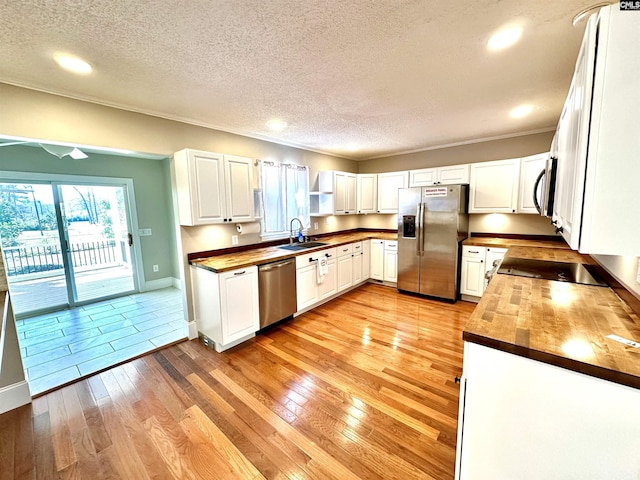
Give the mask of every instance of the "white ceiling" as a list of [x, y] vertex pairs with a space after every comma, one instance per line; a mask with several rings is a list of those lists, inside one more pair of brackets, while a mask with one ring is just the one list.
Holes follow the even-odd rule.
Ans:
[[[118, 0], [0, 1], [0, 81], [127, 109], [356, 159], [362, 159], [490, 138], [554, 129], [569, 85], [585, 23], [572, 27], [572, 17], [593, 0], [349, 0], [154, 0], [142, 1]], [[522, 40], [509, 50], [487, 52], [486, 41], [496, 30], [511, 22], [524, 25]], [[51, 57], [58, 50], [83, 57], [95, 68], [92, 74], [83, 78], [59, 69]], [[525, 102], [536, 106], [530, 116], [517, 120], [509, 118], [510, 109]], [[265, 123], [274, 117], [290, 124], [282, 133], [270, 133]], [[356, 153], [347, 150], [352, 144], [361, 147]]]

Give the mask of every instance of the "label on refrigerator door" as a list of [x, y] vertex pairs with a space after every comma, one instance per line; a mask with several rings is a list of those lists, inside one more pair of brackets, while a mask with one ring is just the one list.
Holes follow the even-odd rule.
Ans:
[[436, 187], [432, 188], [425, 188], [424, 193], [424, 197], [446, 197], [448, 192], [448, 188], [446, 187]]

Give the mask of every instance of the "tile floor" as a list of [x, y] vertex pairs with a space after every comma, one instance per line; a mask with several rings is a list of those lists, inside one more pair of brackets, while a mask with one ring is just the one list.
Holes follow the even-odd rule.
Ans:
[[33, 317], [17, 321], [17, 325], [25, 373], [28, 378], [32, 395], [38, 395], [53, 388], [155, 349], [187, 337], [187, 325], [183, 318], [181, 292], [173, 287], [113, 299], [73, 309]]

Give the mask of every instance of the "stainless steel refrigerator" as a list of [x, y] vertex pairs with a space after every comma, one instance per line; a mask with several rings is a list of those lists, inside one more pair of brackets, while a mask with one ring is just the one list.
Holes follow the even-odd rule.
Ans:
[[468, 235], [468, 220], [467, 207], [468, 185], [439, 185], [439, 186], [399, 189], [398, 238], [398, 278], [397, 285], [399, 290], [456, 301], [458, 297], [460, 272], [461, 243]]

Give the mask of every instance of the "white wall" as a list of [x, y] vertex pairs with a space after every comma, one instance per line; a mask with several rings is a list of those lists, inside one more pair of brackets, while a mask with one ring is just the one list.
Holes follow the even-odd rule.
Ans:
[[592, 257], [619, 281], [625, 288], [633, 293], [636, 297], [640, 298], [640, 284], [637, 280], [640, 266], [639, 265], [640, 257], [601, 255], [592, 255]]

